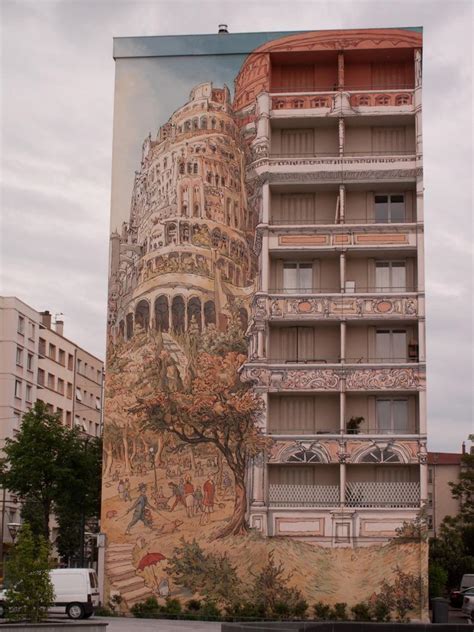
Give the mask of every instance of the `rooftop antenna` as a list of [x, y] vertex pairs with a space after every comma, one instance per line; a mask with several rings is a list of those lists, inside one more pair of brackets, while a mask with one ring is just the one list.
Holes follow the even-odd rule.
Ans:
[[228, 29], [228, 25], [226, 24], [219, 24], [218, 27], [218, 34], [226, 34], [229, 32]]

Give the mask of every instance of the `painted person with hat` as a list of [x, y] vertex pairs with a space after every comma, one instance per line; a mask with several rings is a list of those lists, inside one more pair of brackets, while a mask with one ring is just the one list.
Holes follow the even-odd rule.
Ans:
[[155, 508], [150, 504], [146, 495], [146, 483], [140, 483], [138, 487], [139, 495], [137, 499], [128, 510], [125, 515], [129, 514], [133, 509], [133, 515], [131, 520], [126, 529], [125, 534], [129, 535], [132, 527], [140, 521], [149, 528], [152, 528], [152, 522], [150, 516], [147, 515], [147, 509], [148, 509], [157, 513]]

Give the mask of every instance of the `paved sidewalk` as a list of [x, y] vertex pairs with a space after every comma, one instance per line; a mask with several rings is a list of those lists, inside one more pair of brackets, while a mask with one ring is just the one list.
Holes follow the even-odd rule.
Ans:
[[182, 621], [155, 619], [142, 619], [119, 617], [93, 617], [97, 621], [105, 621], [110, 624], [106, 627], [107, 632], [126, 632], [130, 631], [145, 632], [190, 632], [194, 631], [209, 632], [220, 632], [222, 624], [213, 622], [189, 621]]

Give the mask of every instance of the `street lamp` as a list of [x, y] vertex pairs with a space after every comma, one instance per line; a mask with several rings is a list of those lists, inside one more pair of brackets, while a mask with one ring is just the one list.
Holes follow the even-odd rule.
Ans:
[[7, 525], [12, 541], [14, 544], [19, 532], [19, 531], [21, 527], [21, 523], [15, 522], [11, 522], [7, 524]]
[[156, 465], [155, 456], [157, 452], [157, 448], [153, 446], [149, 448], [149, 449], [152, 459], [154, 475], [154, 489], [156, 494], [158, 488], [157, 485], [157, 478]]

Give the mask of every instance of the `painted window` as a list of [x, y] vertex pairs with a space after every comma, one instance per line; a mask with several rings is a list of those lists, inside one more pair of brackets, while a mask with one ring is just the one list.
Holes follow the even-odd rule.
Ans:
[[376, 399], [376, 417], [377, 431], [381, 434], [393, 434], [409, 432], [408, 405], [408, 399]]
[[376, 356], [375, 360], [378, 362], [407, 362], [407, 332], [404, 330], [390, 330], [376, 330]]
[[183, 297], [178, 296], [173, 298], [172, 305], [172, 322], [173, 330], [177, 333], [183, 333], [185, 329], [185, 306]]
[[312, 263], [289, 262], [283, 264], [283, 290], [288, 293], [301, 292], [311, 292], [313, 288], [312, 275]]
[[405, 198], [404, 194], [396, 194], [391, 194], [375, 195], [374, 199], [375, 221], [377, 223], [390, 223], [405, 222]]
[[401, 292], [406, 291], [406, 265], [404, 261], [376, 261], [376, 290], [380, 292], [389, 291]]

